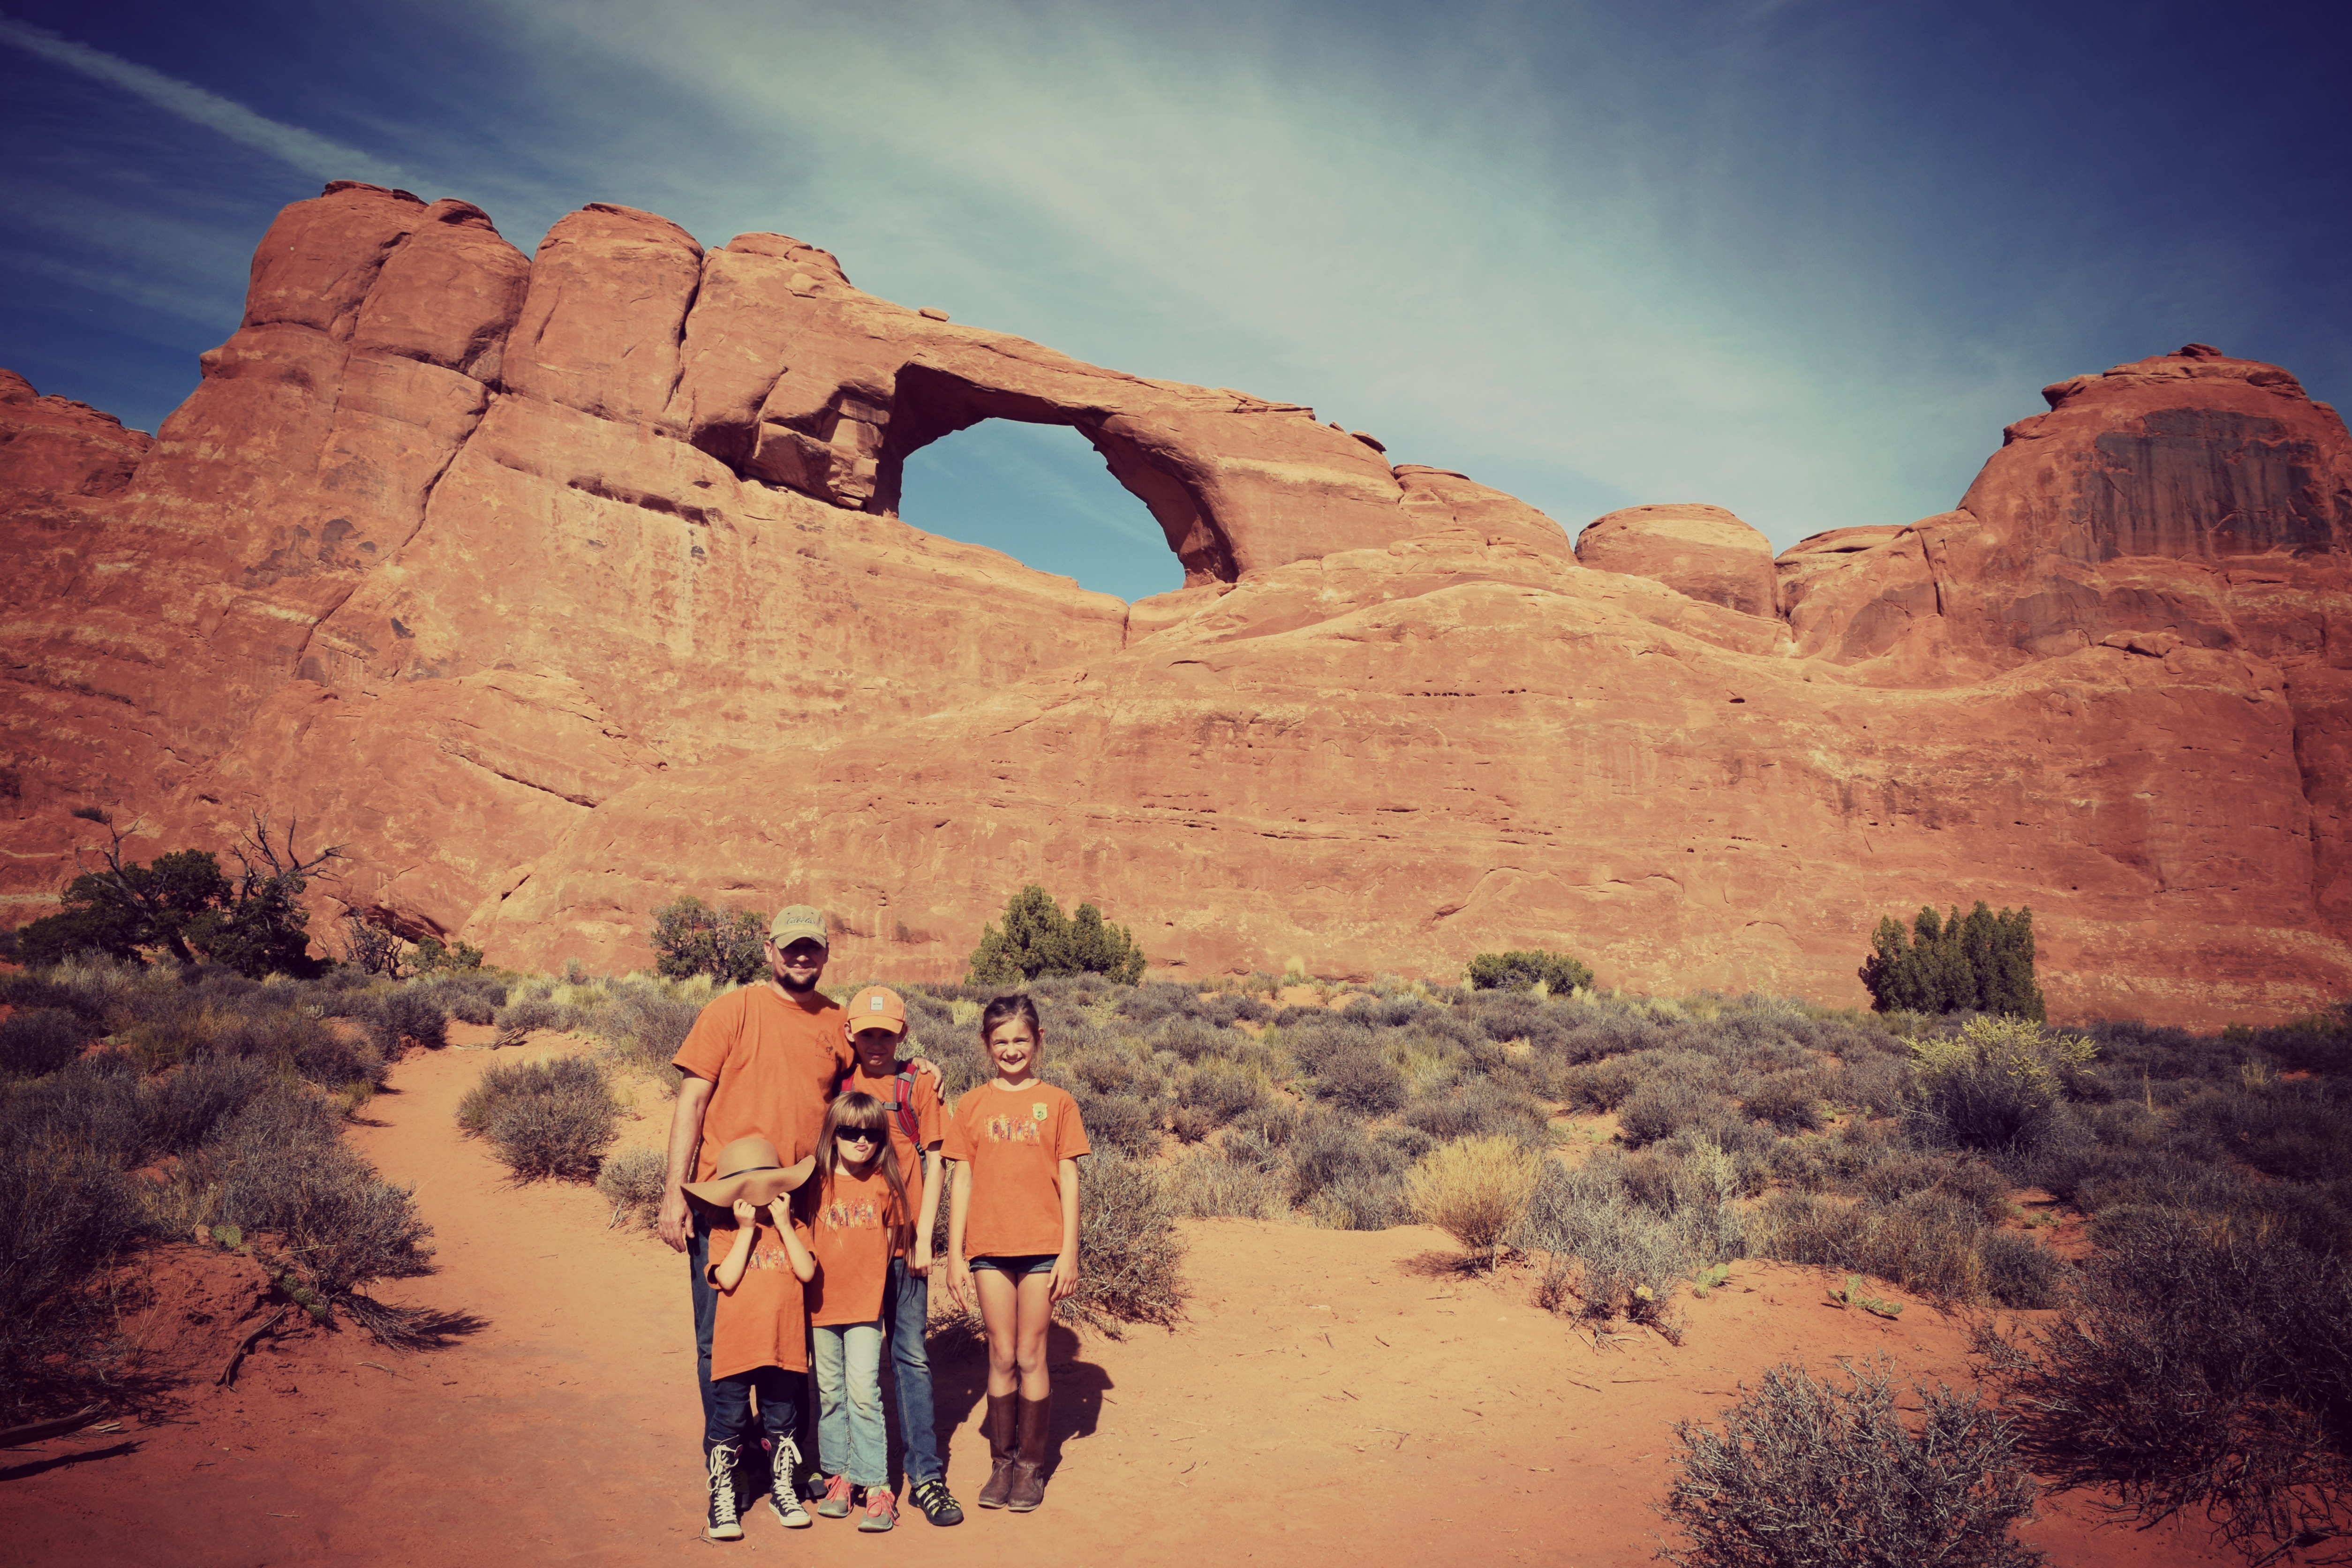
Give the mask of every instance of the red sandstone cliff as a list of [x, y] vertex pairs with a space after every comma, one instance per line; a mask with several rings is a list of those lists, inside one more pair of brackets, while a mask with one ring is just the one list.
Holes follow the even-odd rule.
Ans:
[[[340, 897], [522, 964], [643, 963], [648, 910], [681, 890], [767, 906], [806, 896], [844, 918], [843, 971], [947, 976], [1010, 888], [1034, 879], [1133, 924], [1156, 959], [1198, 973], [1302, 959], [1318, 972], [1452, 973], [1471, 952], [1507, 944], [1572, 947], [1616, 984], [1774, 989], [1850, 1003], [1864, 936], [1879, 914], [1957, 897], [2034, 905], [2054, 1007], [2202, 1022], [2292, 1013], [2352, 989], [2352, 440], [2284, 372], [2196, 348], [2052, 387], [1950, 514], [1804, 541], [1780, 559], [1728, 511], [1697, 505], [1628, 509], [1569, 539], [1549, 518], [1456, 474], [1403, 465], [1299, 406], [1113, 373], [860, 293], [828, 253], [778, 235], [746, 235], [712, 252], [656, 216], [598, 205], [562, 220], [527, 260], [468, 205], [343, 184], [285, 211], [257, 252], [246, 320], [151, 446], [100, 414], [0, 381], [0, 500], [18, 563], [5, 586], [6, 740], [19, 785], [0, 881], [23, 919], [62, 880], [83, 801], [144, 813], [156, 848], [221, 840], [258, 805], [358, 857]], [[1072, 425], [1160, 521], [1188, 586], [1131, 606], [897, 521], [900, 465], [926, 442], [990, 416]]]

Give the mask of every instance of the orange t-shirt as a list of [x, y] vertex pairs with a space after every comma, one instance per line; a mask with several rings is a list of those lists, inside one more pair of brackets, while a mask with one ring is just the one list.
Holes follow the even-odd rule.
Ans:
[[[917, 1135], [909, 1139], [894, 1110], [889, 1123], [891, 1144], [911, 1203], [918, 1213], [909, 1218], [919, 1220], [923, 1174], [921, 1151], [938, 1147], [941, 1141], [943, 1115], [936, 1080], [927, 1074], [917, 1070], [909, 1095], [917, 1123]], [[866, 1075], [861, 1067], [855, 1068], [849, 1079], [842, 1087], [842, 1092], [865, 1092], [891, 1106], [903, 1086], [896, 1076], [877, 1079]], [[903, 1255], [906, 1247], [903, 1232], [898, 1255]]]
[[845, 1170], [835, 1172], [829, 1185], [818, 1175], [807, 1183], [810, 1245], [818, 1270], [809, 1288], [810, 1321], [819, 1326], [835, 1326], [878, 1321], [889, 1263], [904, 1218], [888, 1183], [878, 1167], [862, 1179]]
[[[790, 1258], [772, 1223], [764, 1216], [759, 1220], [745, 1270], [733, 1291], [719, 1291], [712, 1339], [712, 1378], [729, 1377], [767, 1366], [804, 1373], [808, 1370], [805, 1303], [802, 1283], [792, 1270]], [[738, 1228], [730, 1214], [710, 1235], [707, 1279], [716, 1288], [716, 1268], [735, 1245]]]
[[1017, 1090], [1001, 1089], [992, 1082], [969, 1090], [958, 1102], [942, 1141], [942, 1155], [971, 1166], [963, 1241], [965, 1257], [1058, 1255], [1063, 1246], [1063, 1219], [1057, 1176], [1059, 1161], [1088, 1155], [1090, 1149], [1076, 1103], [1065, 1090], [1037, 1079]]
[[813, 992], [814, 1008], [788, 1000], [765, 982], [730, 992], [703, 1008], [672, 1065], [716, 1085], [705, 1111], [695, 1180], [712, 1180], [720, 1150], [736, 1139], [758, 1134], [774, 1142], [787, 1164], [813, 1152], [827, 1105], [853, 1058], [843, 1031], [844, 1008]]

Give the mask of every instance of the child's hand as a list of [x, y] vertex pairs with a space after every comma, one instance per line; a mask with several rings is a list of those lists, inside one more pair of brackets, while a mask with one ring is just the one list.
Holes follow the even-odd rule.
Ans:
[[772, 1222], [780, 1232], [789, 1230], [791, 1226], [791, 1219], [787, 1200], [782, 1195], [771, 1200], [768, 1209]]
[[1077, 1288], [1080, 1276], [1078, 1258], [1075, 1251], [1058, 1255], [1049, 1277], [1050, 1300], [1057, 1303], [1073, 1295]]
[[734, 1216], [740, 1226], [755, 1223], [758, 1212], [755, 1205], [747, 1200], [739, 1198], [733, 1203], [732, 1209]]
[[949, 1261], [948, 1284], [950, 1299], [960, 1310], [971, 1310], [975, 1306], [976, 1289], [968, 1260], [956, 1257]]
[[927, 1278], [930, 1272], [934, 1262], [931, 1246], [928, 1237], [918, 1236], [913, 1244], [908, 1266], [909, 1272], [919, 1277]]

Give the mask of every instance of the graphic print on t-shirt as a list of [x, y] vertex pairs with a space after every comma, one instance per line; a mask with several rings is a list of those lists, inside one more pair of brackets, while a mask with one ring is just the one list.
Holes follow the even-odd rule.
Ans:
[[986, 1124], [992, 1142], [1037, 1144], [1040, 1141], [1040, 1126], [1046, 1119], [1048, 1112], [1045, 1103], [1038, 1102], [1033, 1106], [1030, 1117], [1025, 1119], [1017, 1116], [1001, 1115], [992, 1117]]
[[881, 1228], [881, 1216], [876, 1201], [869, 1198], [853, 1202], [836, 1199], [820, 1211], [820, 1220], [827, 1228], [835, 1230], [869, 1230]]
[[762, 1226], [758, 1233], [746, 1259], [746, 1270], [771, 1269], [791, 1271], [791, 1261], [781, 1239], [772, 1228]]

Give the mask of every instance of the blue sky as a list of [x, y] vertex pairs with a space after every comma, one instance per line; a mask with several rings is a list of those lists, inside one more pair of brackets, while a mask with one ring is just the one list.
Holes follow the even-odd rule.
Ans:
[[[2289, 366], [2323, 399], [2352, 395], [2343, 282], [2352, 231], [2352, 27], [2322, 5], [1715, 4], [1423, 5], [583, 3], [116, 6], [0, 2], [0, 364], [150, 428], [194, 386], [196, 354], [234, 328], [251, 247], [278, 206], [346, 176], [474, 200], [527, 252], [562, 213], [599, 199], [661, 211], [714, 246], [746, 229], [780, 229], [835, 250], [860, 287], [1124, 369], [1292, 399], [1383, 438], [1394, 458], [1459, 468], [1528, 499], [1570, 529], [1626, 503], [1693, 500], [1729, 506], [1784, 546], [1820, 529], [1914, 519], [1948, 507], [2043, 383], [2199, 341]], [[1175, 585], [1180, 574], [1142, 510], [1069, 433], [986, 425], [936, 445], [911, 463], [903, 515], [1128, 597]]]

